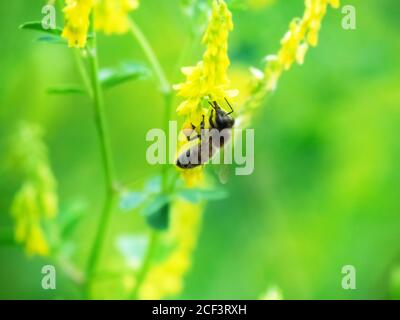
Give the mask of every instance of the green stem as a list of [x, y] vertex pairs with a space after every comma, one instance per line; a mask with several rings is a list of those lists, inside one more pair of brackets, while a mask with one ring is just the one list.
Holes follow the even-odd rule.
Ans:
[[[130, 26], [130, 30], [133, 36], [134, 36], [141, 47], [153, 70], [158, 80], [164, 99], [164, 113], [163, 126], [164, 132], [168, 132], [168, 125], [171, 113], [171, 109], [173, 101], [172, 87], [168, 80], [162, 67], [153, 49], [148, 40], [139, 27], [131, 18], [129, 21]], [[166, 163], [162, 168], [162, 189], [163, 193], [168, 194], [168, 188], [167, 184], [168, 176], [168, 171], [169, 167]], [[168, 151], [168, 145], [167, 148]]]
[[[162, 92], [164, 99], [164, 115], [163, 124], [164, 132], [168, 132], [168, 126], [172, 103], [172, 88], [158, 59], [154, 51], [149, 42], [141, 30], [131, 18], [130, 21], [130, 30], [133, 36], [134, 36], [141, 47], [159, 83], [161, 92]], [[159, 232], [153, 230], [150, 237], [150, 241], [147, 250], [143, 263], [137, 274], [137, 282], [132, 293], [132, 298], [137, 299], [141, 288], [146, 278], [148, 271], [149, 271], [155, 250], [158, 244]], [[162, 173], [162, 192], [167, 195], [169, 194], [168, 179], [168, 171], [169, 167], [168, 164], [164, 164], [161, 169]]]
[[[168, 93], [170, 94], [164, 94], [164, 110], [163, 129], [166, 134], [169, 130], [169, 122], [171, 114], [171, 110], [173, 98], [172, 93]], [[167, 163], [163, 165], [162, 166], [162, 192], [166, 195], [170, 194], [169, 193], [168, 180], [168, 170], [170, 169], [170, 165], [168, 164], [169, 158], [168, 151], [167, 153], [167, 159], [166, 157]], [[169, 139], [167, 139], [166, 142], [166, 150], [169, 151]]]
[[115, 196], [114, 187], [114, 174], [111, 154], [111, 150], [108, 139], [109, 135], [107, 130], [105, 110], [104, 105], [101, 85], [99, 79], [99, 70], [97, 52], [97, 46], [96, 35], [93, 31], [93, 38], [88, 49], [88, 57], [90, 68], [90, 77], [93, 95], [92, 95], [95, 123], [99, 139], [102, 163], [106, 182], [105, 195], [105, 201], [96, 232], [94, 241], [90, 252], [86, 269], [86, 274], [85, 293], [87, 298], [90, 298], [90, 293], [94, 277], [101, 253], [110, 219]]
[[159, 82], [160, 86], [161, 92], [166, 95], [170, 94], [171, 90], [171, 86], [165, 75], [165, 73], [159, 62], [159, 61], [147, 39], [141, 30], [134, 21], [130, 18], [129, 23], [131, 32], [138, 42], [145, 54]]
[[79, 49], [75, 49], [74, 51], [74, 55], [78, 69], [79, 72], [83, 82], [85, 86], [86, 91], [89, 97], [93, 100], [93, 92], [91, 80], [89, 77], [86, 69], [81, 56], [81, 50]]

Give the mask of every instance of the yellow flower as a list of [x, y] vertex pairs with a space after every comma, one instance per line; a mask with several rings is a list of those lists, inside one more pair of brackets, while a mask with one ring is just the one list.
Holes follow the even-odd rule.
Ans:
[[83, 47], [86, 45], [87, 37], [90, 21], [90, 15], [93, 5], [93, 0], [66, 0], [66, 6], [63, 10], [65, 17], [65, 26], [62, 33], [62, 37], [67, 39], [69, 47]]
[[310, 46], [315, 47], [318, 43], [318, 35], [321, 27], [321, 23], [326, 13], [328, 5], [334, 8], [338, 8], [340, 4], [339, 0], [305, 0], [305, 10], [302, 18], [295, 18], [290, 22], [289, 29], [282, 39], [280, 48], [277, 54], [267, 56], [264, 71], [256, 70], [253, 82], [252, 94], [245, 105], [250, 108], [258, 107], [261, 103], [266, 94], [276, 89], [280, 77], [283, 72], [289, 70], [294, 63], [303, 64], [307, 52]]
[[94, 12], [95, 18], [95, 29], [102, 31], [107, 34], [117, 33], [118, 34], [124, 33], [128, 30], [129, 26], [128, 13], [138, 8], [139, 4], [139, 0], [100, 0], [96, 3]]
[[37, 254], [42, 256], [46, 256], [48, 255], [50, 250], [41, 228], [39, 225], [37, 225], [32, 227], [28, 238], [26, 244], [26, 251], [28, 255], [32, 255]]
[[38, 196], [37, 191], [33, 185], [29, 182], [26, 182], [16, 196], [12, 206], [12, 213], [15, 220], [15, 236], [17, 242], [26, 244], [26, 251], [28, 255], [32, 255], [36, 254], [43, 255], [47, 255], [49, 251], [48, 245], [43, 234], [40, 224], [40, 210], [38, 204]]
[[218, 1], [214, 0], [213, 4], [211, 17], [202, 41], [206, 48], [202, 61], [198, 62], [196, 66], [182, 68], [182, 72], [186, 77], [186, 82], [173, 86], [178, 91], [178, 95], [186, 98], [177, 108], [178, 115], [187, 115], [193, 118], [199, 115], [202, 111], [202, 107], [201, 103], [203, 99], [208, 100], [222, 100], [226, 97], [231, 97], [237, 95], [236, 91], [228, 89], [229, 83], [227, 72], [230, 63], [228, 55], [228, 40], [229, 32], [233, 29], [232, 16], [226, 4], [223, 0]]
[[139, 295], [139, 299], [161, 299], [167, 297], [174, 296], [180, 293], [183, 287], [183, 279], [191, 264], [191, 259], [192, 253], [196, 245], [202, 217], [202, 205], [201, 205], [179, 200], [173, 203], [171, 210], [171, 227], [165, 237], [164, 241], [174, 247], [168, 256], [160, 262], [154, 265], [150, 270], [140, 290]]
[[339, 5], [339, 0], [305, 0], [305, 11], [302, 19], [296, 18], [290, 24], [289, 30], [281, 41], [281, 48], [278, 54], [278, 60], [283, 69], [288, 70], [295, 61], [300, 64], [302, 64], [309, 45], [315, 47], [318, 42], [318, 36], [321, 26], [321, 22], [325, 15], [329, 4], [336, 9]]
[[94, 24], [95, 30], [103, 31], [107, 34], [118, 33], [123, 33], [127, 31], [129, 27], [128, 14], [139, 6], [139, 0], [66, 0], [66, 6], [63, 11], [65, 16], [65, 25], [62, 36], [68, 40], [68, 45], [71, 47], [76, 47], [81, 48], [86, 45], [88, 32], [90, 23], [90, 16], [93, 9], [94, 15]]
[[12, 205], [11, 210], [15, 223], [15, 237], [16, 241], [25, 245], [27, 254], [32, 255], [37, 254], [46, 256], [49, 252], [49, 246], [42, 228], [43, 219], [50, 219], [56, 216], [58, 209], [58, 197], [56, 191], [56, 182], [48, 163], [46, 146], [41, 140], [42, 131], [38, 127], [26, 124], [21, 127], [15, 140], [15, 159], [20, 169], [25, 175], [24, 182], [14, 198]]

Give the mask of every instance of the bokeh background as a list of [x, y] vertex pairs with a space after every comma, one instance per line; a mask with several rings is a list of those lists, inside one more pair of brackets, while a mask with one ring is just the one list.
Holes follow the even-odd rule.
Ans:
[[[229, 198], [207, 204], [199, 241], [181, 299], [257, 299], [270, 287], [279, 287], [284, 299], [379, 299], [400, 297], [400, 151], [399, 134], [400, 112], [400, 7], [396, 0], [366, 1], [348, 0], [341, 3], [355, 5], [357, 12], [357, 29], [346, 31], [341, 28], [341, 10], [330, 10], [324, 20], [318, 47], [310, 51], [303, 66], [296, 66], [282, 77], [277, 91], [267, 102], [252, 123], [255, 130], [255, 172], [250, 176], [231, 176], [225, 187], [229, 193]], [[70, 240], [74, 247], [72, 259], [78, 267], [83, 267], [102, 203], [102, 173], [90, 102], [80, 95], [60, 96], [47, 94], [46, 89], [53, 85], [79, 81], [72, 53], [64, 46], [34, 42], [37, 33], [18, 30], [20, 23], [41, 19], [42, 1], [1, 1], [0, 34], [0, 298], [74, 299], [80, 297], [79, 290], [62, 272], [58, 272], [57, 291], [43, 291], [40, 286], [42, 266], [50, 262], [45, 258], [25, 256], [23, 248], [13, 243], [8, 237], [13, 222], [10, 216], [10, 204], [21, 183], [7, 161], [11, 147], [9, 141], [21, 120], [37, 123], [43, 127], [53, 170], [58, 181], [61, 210], [78, 206], [85, 214]], [[145, 178], [157, 173], [159, 168], [147, 164], [145, 135], [149, 129], [162, 126], [162, 99], [151, 78], [143, 81], [128, 82], [106, 92], [107, 115], [118, 177], [132, 188], [140, 187]], [[261, 58], [278, 50], [280, 40], [293, 16], [302, 16], [303, 0], [277, 1], [244, 9], [233, 9], [235, 28], [230, 40], [231, 76], [235, 87], [244, 87], [249, 65], [260, 66]], [[181, 10], [179, 0], [145, 0], [134, 14], [135, 20], [149, 38], [169, 77], [174, 83], [182, 81], [176, 58], [188, 39], [187, 19]], [[107, 37], [101, 35], [99, 39], [100, 64], [104, 67], [116, 65], [123, 61], [146, 61], [140, 49], [131, 35]], [[115, 246], [118, 235], [148, 230], [138, 214], [122, 214], [117, 210], [114, 214], [102, 264], [111, 268], [125, 263]], [[349, 264], [355, 266], [357, 273], [357, 290], [341, 289], [342, 267]], [[106, 291], [109, 298], [118, 297], [118, 280], [113, 279], [97, 289]], [[195, 45], [183, 62], [188, 65], [195, 63], [202, 53], [201, 45]], [[58, 11], [57, 24], [62, 25], [62, 15]]]

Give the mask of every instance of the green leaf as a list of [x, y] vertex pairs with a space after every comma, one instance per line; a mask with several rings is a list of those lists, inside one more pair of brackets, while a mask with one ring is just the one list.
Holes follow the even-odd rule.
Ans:
[[162, 184], [162, 180], [161, 176], [156, 176], [151, 178], [146, 182], [145, 189], [147, 191], [150, 193], [160, 193], [161, 191]]
[[149, 225], [153, 228], [157, 230], [165, 230], [168, 228], [169, 224], [169, 216], [170, 206], [169, 202], [167, 203], [166, 203], [156, 211], [151, 214], [146, 216], [146, 220]]
[[99, 75], [100, 81], [104, 89], [105, 88], [110, 88], [125, 82], [132, 80], [136, 80], [146, 78], [149, 74], [149, 70], [144, 66], [140, 64], [136, 63], [125, 63], [115, 68], [102, 69]]
[[41, 36], [36, 39], [36, 42], [43, 42], [53, 44], [61, 44], [66, 45], [67, 43], [67, 41], [62, 38], [58, 36], [50, 35], [43, 35], [45, 36]]
[[143, 208], [142, 213], [146, 218], [147, 223], [153, 228], [157, 230], [164, 230], [168, 228], [169, 223], [169, 219], [170, 199], [169, 197], [162, 194], [158, 194]]
[[143, 215], [148, 216], [158, 212], [156, 211], [158, 211], [170, 201], [169, 197], [162, 194], [158, 194], [152, 198], [146, 205], [143, 209], [142, 212]]
[[60, 86], [48, 88], [47, 91], [48, 94], [85, 94], [86, 92], [84, 88], [82, 86], [78, 85], [60, 85]]
[[55, 29], [44, 29], [41, 21], [33, 21], [31, 22], [27, 22], [19, 26], [20, 29], [32, 30], [44, 32], [49, 34], [57, 36], [61, 36], [62, 30], [62, 29], [58, 27]]
[[66, 210], [60, 212], [59, 219], [59, 223], [61, 235], [62, 239], [68, 239], [86, 213], [86, 205], [81, 202], [77, 202], [72, 205]]
[[207, 200], [209, 201], [216, 200], [220, 200], [225, 198], [229, 195], [228, 194], [226, 190], [222, 188], [206, 189], [198, 189], [195, 188], [191, 189], [184, 189], [178, 192], [177, 196], [182, 198], [193, 203], [197, 203], [203, 200]]
[[148, 199], [150, 195], [144, 192], [128, 192], [124, 194], [123, 194], [120, 201], [120, 206], [121, 210], [126, 211], [130, 211], [135, 209], [139, 207], [144, 204], [147, 199], [148, 201]]
[[119, 207], [125, 212], [133, 210], [143, 205], [147, 201], [155, 195], [153, 194], [157, 194], [161, 192], [161, 176], [156, 176], [148, 179], [144, 187], [144, 191], [132, 191], [126, 192], [122, 195], [119, 203]]

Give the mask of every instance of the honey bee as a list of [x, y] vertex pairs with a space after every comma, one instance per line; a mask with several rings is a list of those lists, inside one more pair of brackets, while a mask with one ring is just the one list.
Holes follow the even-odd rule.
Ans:
[[191, 137], [197, 127], [191, 124], [192, 128], [188, 134], [184, 132], [188, 141], [198, 140], [198, 143], [190, 147], [179, 155], [176, 161], [177, 166], [182, 169], [191, 169], [204, 164], [213, 157], [216, 152], [231, 138], [231, 133], [229, 129], [233, 128], [235, 121], [231, 115], [233, 112], [233, 108], [225, 97], [225, 100], [230, 109], [230, 112], [226, 112], [220, 107], [216, 101], [209, 102], [212, 108], [211, 113], [208, 120], [210, 129], [205, 129], [205, 117], [203, 114], [200, 126], [200, 133], [193, 137]]

